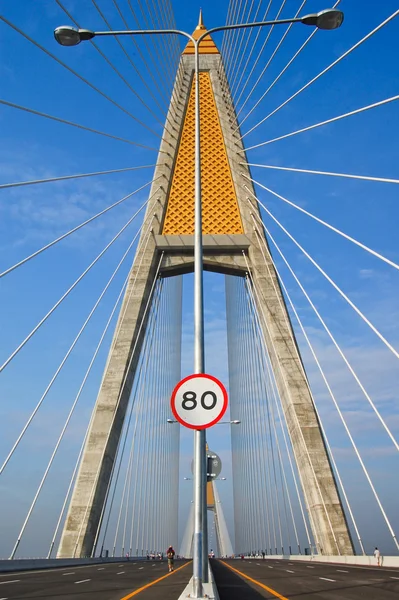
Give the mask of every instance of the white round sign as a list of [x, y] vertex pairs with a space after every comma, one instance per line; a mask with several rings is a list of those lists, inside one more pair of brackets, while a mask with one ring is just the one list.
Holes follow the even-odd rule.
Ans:
[[180, 381], [175, 388], [172, 394], [171, 401], [171, 406], [174, 417], [183, 425], [192, 429], [203, 429], [208, 428], [217, 423], [223, 416], [227, 408], [228, 400], [227, 392], [224, 386], [219, 380], [212, 376], [205, 374], [195, 374], [187, 377]]

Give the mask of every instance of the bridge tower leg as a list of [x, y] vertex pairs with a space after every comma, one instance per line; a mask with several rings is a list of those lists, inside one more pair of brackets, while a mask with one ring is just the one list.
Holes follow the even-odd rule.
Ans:
[[[254, 284], [265, 337], [275, 373], [312, 528], [320, 550], [325, 554], [353, 554], [353, 547], [345, 516], [284, 301], [269, 252], [263, 248], [265, 241], [254, 230], [253, 214], [259, 217], [258, 207], [248, 204], [253, 190], [246, 161], [224, 73], [221, 56], [211, 37], [207, 36], [200, 45], [200, 71], [201, 171], [202, 180], [204, 269], [222, 273], [243, 276], [250, 269]], [[182, 54], [180, 65], [182, 77], [177, 77], [168, 114], [141, 236], [98, 395], [87, 440], [72, 496], [57, 555], [63, 557], [91, 555], [99, 529], [116, 454], [146, 327], [146, 307], [151, 300], [154, 279], [193, 271], [194, 225], [194, 51], [191, 41]], [[206, 30], [201, 21], [193, 35], [198, 37]]]

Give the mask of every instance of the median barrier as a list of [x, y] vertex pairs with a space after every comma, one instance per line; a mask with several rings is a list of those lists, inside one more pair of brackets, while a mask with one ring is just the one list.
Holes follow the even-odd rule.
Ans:
[[[209, 583], [204, 583], [203, 586], [204, 597], [208, 600], [219, 600], [219, 597], [216, 585], [214, 579], [212, 569], [208, 560], [208, 565]], [[191, 594], [193, 590], [193, 578], [192, 576], [189, 582], [183, 591], [178, 600], [187, 600], [187, 598], [192, 598]]]

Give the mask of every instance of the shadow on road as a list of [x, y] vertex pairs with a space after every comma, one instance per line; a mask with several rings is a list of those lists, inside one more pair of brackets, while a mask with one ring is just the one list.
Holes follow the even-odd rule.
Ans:
[[265, 595], [254, 589], [249, 582], [247, 582], [216, 560], [211, 560], [212, 570], [219, 594], [220, 600], [265, 600]]

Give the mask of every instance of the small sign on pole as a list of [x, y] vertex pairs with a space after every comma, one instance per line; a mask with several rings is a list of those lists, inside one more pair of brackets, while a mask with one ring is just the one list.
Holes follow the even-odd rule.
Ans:
[[227, 392], [223, 384], [215, 377], [205, 374], [195, 374], [187, 377], [180, 381], [176, 386], [172, 394], [171, 401], [171, 408], [174, 416], [179, 423], [186, 427], [199, 430], [211, 427], [215, 424], [222, 418], [226, 411], [228, 402], [228, 397]]

